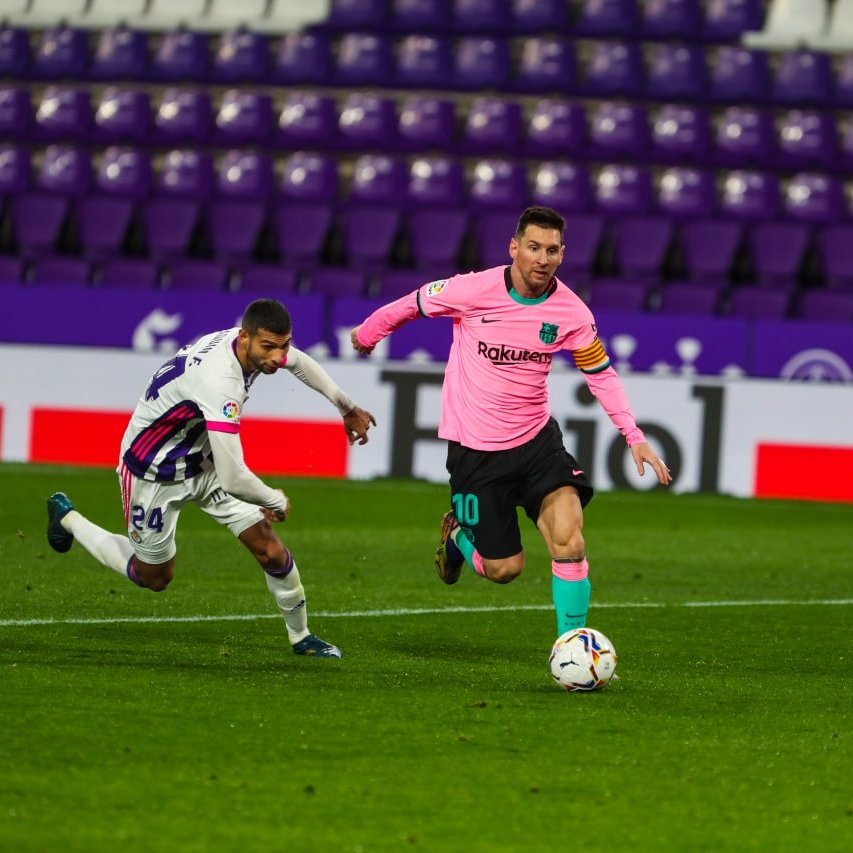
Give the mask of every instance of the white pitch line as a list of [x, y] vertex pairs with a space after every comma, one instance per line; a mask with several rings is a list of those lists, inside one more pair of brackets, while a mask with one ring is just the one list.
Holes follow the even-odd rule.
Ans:
[[[122, 617], [79, 619], [36, 619], [0, 620], [0, 627], [22, 627], [56, 625], [79, 625], [224, 622], [280, 618], [278, 613], [240, 614], [146, 617]], [[853, 599], [821, 599], [817, 600], [758, 600], [702, 601], [666, 603], [662, 602], [603, 602], [593, 604], [592, 609], [680, 608], [744, 607], [759, 606], [775, 607], [798, 606], [844, 606], [853, 604]], [[312, 618], [362, 618], [477, 613], [535, 611], [553, 609], [551, 604], [529, 604], [525, 605], [425, 608], [403, 608], [378, 610], [334, 612], [320, 611], [312, 612]]]

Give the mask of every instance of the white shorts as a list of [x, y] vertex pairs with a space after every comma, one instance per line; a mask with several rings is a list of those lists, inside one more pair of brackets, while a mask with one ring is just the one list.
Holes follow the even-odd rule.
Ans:
[[231, 496], [222, 489], [214, 468], [210, 469], [186, 481], [161, 483], [142, 480], [132, 475], [121, 463], [117, 469], [129, 539], [135, 553], [143, 562], [156, 564], [166, 562], [176, 555], [175, 534], [181, 509], [186, 503], [193, 502], [215, 520], [227, 527], [235, 537], [264, 518], [259, 507]]

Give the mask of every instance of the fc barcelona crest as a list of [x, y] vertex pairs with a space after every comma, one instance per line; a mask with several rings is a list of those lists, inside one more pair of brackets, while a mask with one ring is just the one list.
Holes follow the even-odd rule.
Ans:
[[558, 330], [558, 325], [547, 323], [543, 323], [539, 333], [540, 340], [546, 344], [551, 344], [555, 342]]

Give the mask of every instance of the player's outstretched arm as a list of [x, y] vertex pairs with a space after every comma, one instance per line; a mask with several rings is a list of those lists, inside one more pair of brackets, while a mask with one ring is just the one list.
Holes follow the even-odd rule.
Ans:
[[353, 406], [351, 410], [343, 415], [344, 426], [350, 446], [357, 441], [361, 446], [368, 442], [368, 432], [371, 425], [375, 426], [376, 422], [375, 417], [369, 412], [357, 406]]
[[660, 459], [647, 442], [643, 441], [632, 445], [630, 448], [638, 472], [642, 477], [645, 472], [645, 464], [649, 464], [654, 471], [659, 482], [663, 485], [668, 485], [672, 480], [670, 470], [666, 464]]

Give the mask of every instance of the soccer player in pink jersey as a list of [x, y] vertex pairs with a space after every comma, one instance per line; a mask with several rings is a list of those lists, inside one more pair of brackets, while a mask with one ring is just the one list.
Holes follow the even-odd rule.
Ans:
[[586, 305], [554, 275], [564, 255], [564, 221], [558, 212], [542, 206], [525, 209], [509, 244], [510, 264], [429, 283], [375, 311], [350, 333], [354, 350], [366, 355], [385, 337], [414, 318], [452, 317], [453, 337], [444, 377], [438, 436], [447, 440], [452, 510], [443, 516], [435, 566], [443, 583], [455, 584], [466, 561], [477, 574], [497, 583], [509, 583], [524, 570], [524, 556], [516, 511], [520, 505], [541, 532], [551, 557], [552, 587], [558, 634], [585, 625], [591, 595], [583, 531], [583, 510], [594, 491], [577, 461], [566, 451], [559, 426], [550, 413], [547, 380], [556, 351], [570, 350], [590, 389], [626, 441], [640, 475], [648, 464], [663, 486], [671, 481], [669, 469], [651, 448], [636, 423], [622, 385], [597, 334], [595, 320]]
[[127, 529], [126, 534], [112, 534], [87, 520], [61, 491], [48, 498], [48, 542], [55, 551], [68, 552], [75, 539], [100, 562], [143, 588], [163, 591], [173, 578], [176, 552], [175, 535], [181, 508], [190, 501], [232, 532], [251, 553], [263, 569], [268, 587], [282, 613], [291, 647], [296, 654], [339, 659], [340, 650], [309, 631], [303, 586], [294, 558], [270, 524], [286, 520], [291, 504], [282, 490], [269, 487], [246, 466], [240, 437], [240, 417], [252, 383], [262, 374], [275, 374], [281, 367], [327, 398], [338, 409], [350, 444], [366, 444], [373, 415], [355, 405], [315, 360], [292, 345], [292, 322], [288, 310], [275, 299], [260, 299], [248, 304], [239, 327], [211, 333], [182, 349], [154, 374], [134, 411], [122, 441], [118, 471]]

